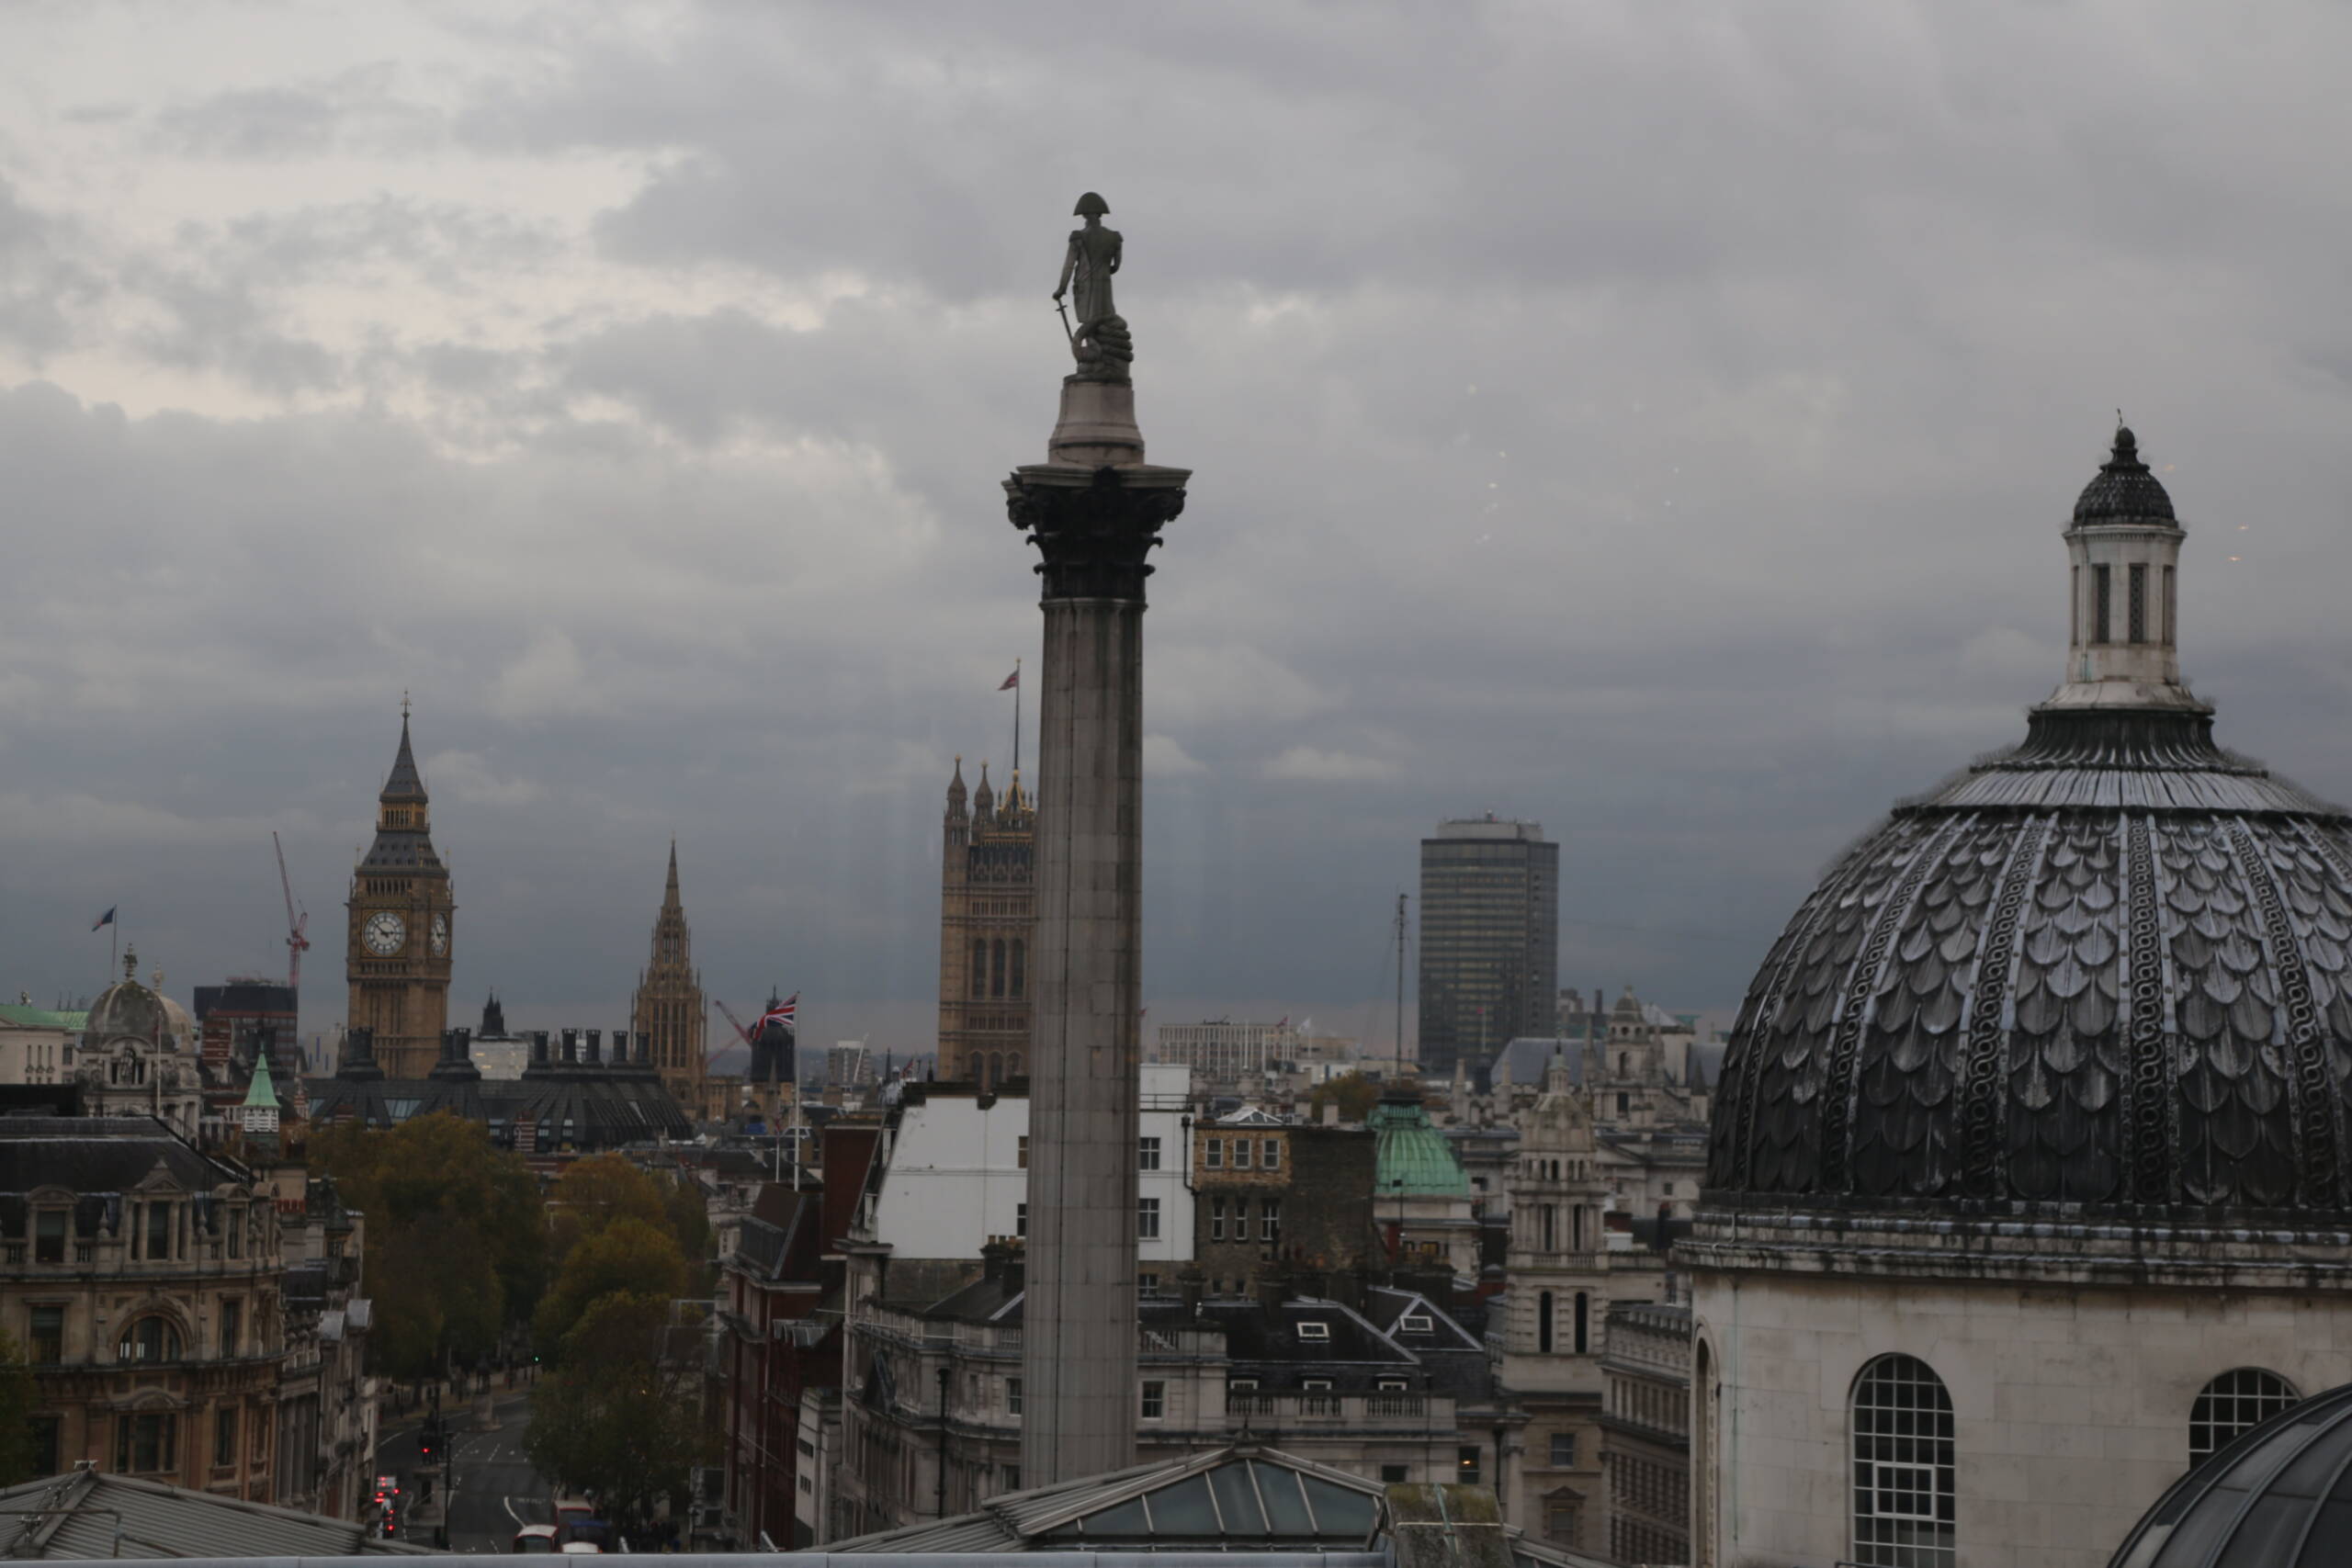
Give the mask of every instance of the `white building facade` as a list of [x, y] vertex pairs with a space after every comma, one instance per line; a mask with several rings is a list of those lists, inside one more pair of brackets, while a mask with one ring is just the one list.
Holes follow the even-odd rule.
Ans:
[[[1027, 1235], [1029, 1102], [1025, 1094], [988, 1094], [970, 1085], [910, 1085], [875, 1200], [870, 1238], [903, 1259], [978, 1258], [983, 1244]], [[1193, 1260], [1193, 1198], [1185, 1181], [1190, 1073], [1184, 1066], [1143, 1065], [1138, 1145], [1138, 1265], [1147, 1270]]]

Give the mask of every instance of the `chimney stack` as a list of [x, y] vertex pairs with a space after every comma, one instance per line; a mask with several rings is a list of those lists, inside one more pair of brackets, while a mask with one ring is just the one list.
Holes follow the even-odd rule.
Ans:
[[602, 1066], [602, 1043], [603, 1032], [598, 1029], [589, 1029], [585, 1031], [584, 1064], [592, 1066]]
[[531, 1031], [530, 1041], [530, 1065], [542, 1067], [549, 1063], [549, 1034], [547, 1030]]

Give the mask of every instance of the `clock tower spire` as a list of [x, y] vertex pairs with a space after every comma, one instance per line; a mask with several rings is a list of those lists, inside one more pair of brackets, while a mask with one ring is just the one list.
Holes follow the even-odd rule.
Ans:
[[429, 798], [411, 746], [408, 698], [404, 693], [399, 750], [379, 795], [375, 840], [353, 874], [347, 931], [348, 1027], [372, 1029], [377, 1057], [390, 1078], [424, 1077], [437, 1058], [447, 1013], [455, 908], [448, 874], [429, 838]]

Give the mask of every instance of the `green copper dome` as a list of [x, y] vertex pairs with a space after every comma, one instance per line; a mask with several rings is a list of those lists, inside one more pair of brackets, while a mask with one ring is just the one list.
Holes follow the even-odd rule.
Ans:
[[1385, 1099], [1376, 1104], [1366, 1122], [1377, 1137], [1377, 1192], [1385, 1196], [1468, 1197], [1470, 1182], [1450, 1141], [1430, 1122], [1424, 1107], [1418, 1098]]

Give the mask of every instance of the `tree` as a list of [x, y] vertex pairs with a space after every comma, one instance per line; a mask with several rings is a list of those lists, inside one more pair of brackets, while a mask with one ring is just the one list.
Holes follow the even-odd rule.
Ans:
[[1318, 1115], [1326, 1103], [1337, 1101], [1341, 1120], [1350, 1122], [1363, 1122], [1380, 1100], [1381, 1087], [1357, 1072], [1350, 1072], [1316, 1086], [1309, 1097], [1309, 1110]]
[[32, 1419], [40, 1393], [17, 1341], [4, 1329], [0, 1329], [0, 1486], [7, 1486], [33, 1478], [34, 1461]]
[[708, 1443], [699, 1429], [691, 1389], [699, 1344], [690, 1343], [674, 1355], [668, 1325], [669, 1299], [662, 1294], [619, 1292], [602, 1295], [589, 1304], [562, 1340], [562, 1367], [542, 1379], [533, 1393], [533, 1418], [523, 1446], [535, 1469], [563, 1490], [594, 1494], [605, 1516], [625, 1531], [644, 1527], [661, 1501], [686, 1494], [691, 1466], [705, 1458]]
[[623, 1218], [573, 1247], [534, 1317], [534, 1339], [541, 1348], [555, 1348], [560, 1358], [572, 1353], [568, 1337], [601, 1298], [623, 1295], [645, 1295], [665, 1303], [684, 1293], [687, 1281], [687, 1265], [675, 1241], [667, 1231], [635, 1218]]
[[427, 1376], [453, 1357], [469, 1362], [491, 1352], [503, 1325], [526, 1320], [542, 1292], [547, 1276], [547, 1233], [537, 1179], [520, 1156], [493, 1148], [481, 1123], [436, 1112], [384, 1131], [342, 1122], [314, 1133], [310, 1145], [312, 1171], [333, 1178], [345, 1202], [366, 1214], [366, 1273], [368, 1293], [379, 1302], [379, 1324], [370, 1337], [378, 1367], [396, 1376]]
[[550, 1260], [559, 1269], [575, 1245], [623, 1218], [633, 1219], [662, 1228], [669, 1223], [660, 1185], [653, 1177], [620, 1154], [602, 1154], [577, 1159], [567, 1168], [550, 1191]]

